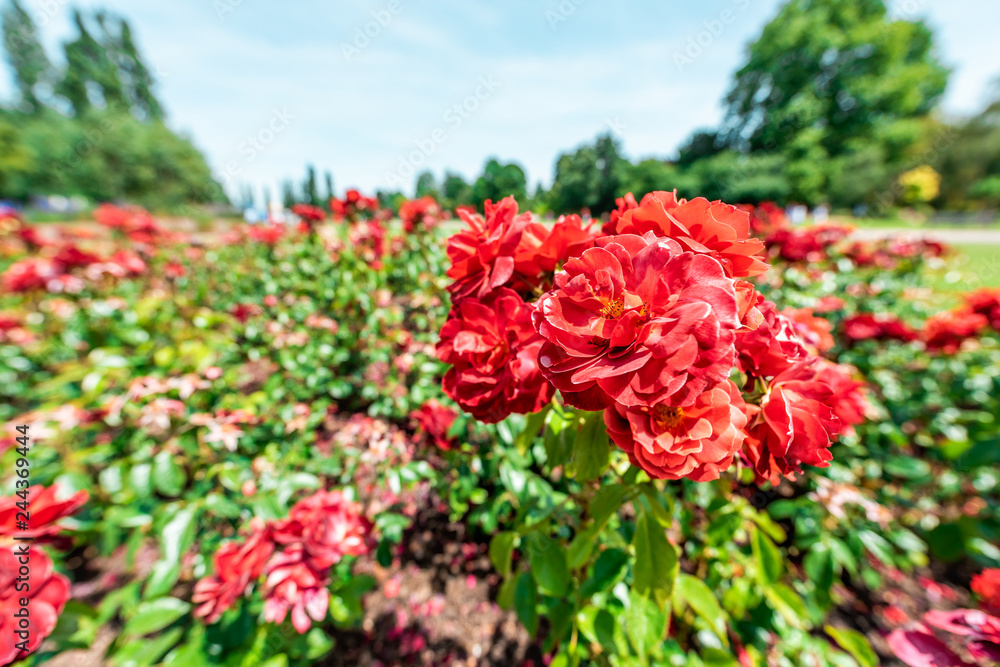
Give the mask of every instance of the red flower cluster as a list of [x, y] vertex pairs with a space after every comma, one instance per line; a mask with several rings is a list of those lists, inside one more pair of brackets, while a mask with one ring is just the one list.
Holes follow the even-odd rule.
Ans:
[[851, 231], [849, 228], [837, 225], [818, 225], [799, 229], [787, 227], [780, 228], [770, 233], [765, 240], [769, 253], [773, 257], [780, 257], [785, 260], [793, 262], [819, 262], [829, 259], [829, 249], [847, 237]]
[[370, 217], [375, 216], [378, 212], [379, 206], [377, 198], [363, 196], [356, 188], [346, 191], [345, 199], [331, 198], [329, 206], [335, 220], [346, 220], [353, 223], [357, 221], [362, 215]]
[[442, 209], [435, 199], [429, 196], [425, 196], [418, 199], [405, 201], [399, 208], [399, 216], [407, 233], [412, 233], [418, 230], [428, 231], [437, 226], [442, 216]]
[[784, 209], [773, 202], [769, 201], [764, 201], [752, 209], [750, 219], [752, 231], [756, 234], [767, 235], [779, 229], [786, 227], [788, 223]]
[[754, 469], [759, 479], [777, 483], [781, 475], [792, 476], [801, 470], [802, 464], [826, 466], [831, 458], [829, 447], [840, 434], [849, 432], [853, 425], [862, 422], [869, 408], [862, 384], [851, 377], [851, 369], [815, 357], [797, 332], [795, 323], [784, 314], [778, 313], [772, 304], [765, 302], [761, 307], [765, 319], [755, 330], [739, 330], [736, 342], [737, 366], [748, 378], [748, 386], [762, 392], [758, 405], [747, 405], [748, 424], [744, 457]]
[[892, 237], [892, 238], [868, 241], [856, 241], [846, 246], [842, 251], [843, 255], [853, 261], [857, 267], [875, 267], [888, 270], [897, 268], [903, 260], [921, 257], [925, 258], [940, 257], [945, 251], [944, 245], [936, 242], [902, 237]]
[[[764, 244], [750, 236], [750, 215], [742, 209], [700, 198], [687, 201], [670, 192], [653, 192], [638, 202], [631, 195], [621, 198], [600, 238], [577, 216], [562, 217], [550, 230], [519, 212], [513, 198], [485, 205], [486, 216], [461, 211], [467, 228], [448, 240], [453, 310], [441, 333], [438, 356], [452, 367], [443, 379], [446, 393], [475, 417], [493, 423], [513, 412], [533, 412], [543, 407], [557, 388], [566, 404], [584, 410], [602, 410], [610, 438], [652, 477], [716, 480], [743, 447], [762, 480], [796, 472], [802, 464], [826, 465], [831, 440], [861, 420], [868, 407], [861, 384], [853, 380], [848, 369], [818, 360], [815, 354], [833, 346], [829, 323], [806, 310], [781, 313], [743, 278], [765, 273]], [[758, 404], [749, 405], [730, 378], [735, 366], [748, 377], [747, 392]]]
[[152, 246], [170, 235], [146, 210], [139, 207], [121, 208], [107, 203], [99, 206], [94, 212], [94, 219], [107, 228], [123, 232], [132, 242]]
[[452, 366], [444, 377], [444, 393], [481, 421], [494, 424], [512, 413], [538, 412], [551, 400], [553, 390], [538, 369], [538, 353], [543, 341], [531, 326], [532, 306], [525, 303], [518, 294], [509, 288], [501, 287], [482, 298], [466, 298], [455, 304], [442, 330], [437, 348], [438, 358]]
[[707, 254], [719, 261], [729, 276], [744, 277], [760, 275], [769, 268], [760, 256], [765, 247], [761, 241], [750, 236], [750, 220], [747, 212], [731, 205], [699, 197], [692, 200], [677, 199], [676, 192], [657, 192], [646, 194], [639, 206], [623, 211], [613, 233], [641, 235], [651, 231], [658, 237], [674, 238], [684, 251]]
[[438, 448], [446, 451], [450, 450], [457, 444], [454, 438], [450, 438], [448, 434], [458, 415], [453, 409], [440, 403], [435, 399], [430, 399], [417, 410], [411, 412], [410, 417], [417, 424], [418, 432], [422, 432]]
[[970, 609], [957, 609], [949, 611], [932, 610], [924, 614], [922, 623], [915, 623], [908, 627], [895, 630], [887, 636], [887, 643], [900, 660], [913, 667], [972, 667], [935, 635], [931, 628], [943, 631], [962, 644], [977, 664], [989, 664], [1000, 661], [1000, 619], [978, 610]]
[[[0, 664], [6, 665], [23, 659], [38, 648], [56, 627], [58, 619], [70, 596], [70, 582], [64, 574], [54, 572], [52, 559], [40, 548], [29, 544], [26, 555], [7, 547], [0, 547], [0, 635], [3, 639], [0, 643]], [[16, 580], [25, 573], [24, 567], [30, 568], [30, 585], [26, 590], [24, 585], [18, 586]], [[27, 616], [21, 618], [17, 615], [25, 608], [21, 603], [23, 598], [27, 599]]]
[[865, 340], [896, 340], [907, 342], [914, 340], [918, 337], [918, 333], [898, 318], [890, 314], [881, 314], [859, 313], [844, 319], [841, 324], [843, 335], [850, 341], [857, 342]]
[[192, 600], [198, 605], [193, 614], [212, 624], [243, 595], [250, 584], [263, 576], [264, 617], [269, 622], [282, 623], [291, 611], [292, 624], [300, 634], [307, 632], [313, 621], [320, 622], [326, 617], [329, 601], [329, 570], [346, 556], [358, 556], [369, 552], [372, 523], [363, 516], [359, 505], [346, 499], [340, 491], [320, 491], [293, 506], [287, 518], [279, 521], [252, 524], [251, 534], [244, 543], [228, 542], [214, 556], [215, 574], [196, 583]]
[[249, 226], [246, 231], [249, 238], [256, 242], [272, 246], [276, 245], [284, 235], [286, 230], [284, 226], [279, 224], [271, 224], [267, 225], [259, 225]]
[[815, 316], [812, 309], [805, 308], [801, 309], [786, 309], [782, 312], [792, 323], [796, 332], [812, 353], [816, 354], [831, 349], [835, 343], [831, 334], [832, 325], [827, 319]]
[[[18, 495], [0, 499], [0, 632], [4, 638], [0, 645], [0, 665], [22, 659], [39, 647], [47, 636], [51, 634], [70, 595], [70, 582], [64, 575], [54, 572], [52, 559], [41, 549], [34, 545], [44, 543], [54, 544], [58, 548], [68, 546], [68, 541], [59, 536], [62, 529], [58, 522], [77, 511], [88, 499], [87, 491], [80, 491], [65, 499], [57, 499], [57, 486], [32, 486], [25, 498]], [[17, 514], [22, 512], [26, 500], [30, 508], [31, 524], [29, 531], [17, 528]], [[32, 538], [32, 544], [20, 542], [21, 547], [14, 550], [9, 546], [14, 536]], [[27, 599], [28, 616], [23, 620], [16, 615], [23, 607], [22, 598]], [[24, 576], [30, 568], [29, 587], [17, 584], [17, 579]]]
[[996, 616], [1000, 616], [1000, 569], [996, 568], [987, 568], [972, 578], [970, 588], [980, 597], [980, 608], [986, 612]]
[[984, 288], [968, 294], [964, 297], [966, 304], [971, 311], [986, 317], [991, 327], [1000, 331], [1000, 288]]
[[976, 337], [989, 323], [986, 316], [973, 311], [968, 306], [935, 314], [926, 321], [919, 336], [929, 350], [941, 351], [947, 354], [952, 354], [957, 351], [965, 340]]
[[54, 485], [49, 487], [34, 485], [29, 489], [27, 499], [31, 514], [30, 530], [26, 531], [17, 529], [18, 502], [23, 503], [24, 499], [16, 495], [0, 499], [0, 537], [12, 537], [16, 535], [33, 538], [37, 543], [54, 542], [62, 529], [57, 523], [63, 519], [77, 512], [88, 499], [90, 494], [82, 490], [64, 499], [58, 499], [58, 487]]
[[381, 268], [382, 264], [381, 260], [386, 253], [386, 229], [378, 218], [358, 222], [351, 227], [349, 233], [350, 242], [355, 254], [365, 260], [376, 270]]
[[295, 204], [292, 208], [292, 213], [300, 219], [299, 231], [306, 233], [312, 232], [318, 224], [322, 222], [326, 217], [326, 212], [320, 207], [307, 204]]

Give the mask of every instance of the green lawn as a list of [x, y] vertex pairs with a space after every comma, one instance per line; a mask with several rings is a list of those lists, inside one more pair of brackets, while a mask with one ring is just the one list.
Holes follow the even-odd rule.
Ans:
[[927, 272], [928, 286], [939, 292], [962, 293], [982, 287], [1000, 287], [1000, 245], [978, 244], [980, 245], [953, 245], [954, 255], [948, 257], [944, 268]]

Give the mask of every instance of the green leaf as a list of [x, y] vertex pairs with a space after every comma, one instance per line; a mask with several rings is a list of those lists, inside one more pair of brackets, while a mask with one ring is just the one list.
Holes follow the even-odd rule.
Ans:
[[128, 643], [111, 658], [112, 665], [119, 665], [123, 667], [143, 667], [156, 664], [163, 655], [177, 644], [183, 634], [184, 630], [178, 627], [149, 640], [135, 641]]
[[538, 533], [534, 533], [529, 537], [527, 547], [532, 573], [540, 591], [548, 595], [556, 597], [564, 597], [568, 592], [570, 581], [570, 576], [565, 548], [559, 541]]
[[151, 570], [146, 582], [143, 596], [146, 600], [160, 597], [169, 593], [178, 579], [180, 572], [180, 564], [178, 561], [170, 562], [161, 560], [155, 563]]
[[752, 552], [759, 566], [758, 571], [762, 583], [770, 585], [778, 581], [783, 573], [784, 567], [782, 555], [777, 546], [759, 528], [755, 527], [751, 530]]
[[600, 531], [600, 526], [594, 525], [579, 533], [574, 537], [567, 550], [567, 558], [570, 569], [575, 570], [581, 567], [589, 560], [591, 555], [597, 544], [597, 536]]
[[544, 436], [544, 444], [546, 452], [546, 462], [550, 469], [564, 464], [569, 460], [572, 453], [572, 443], [571, 436], [573, 432], [568, 426], [569, 422], [565, 416], [556, 410], [551, 410]]
[[598, 557], [593, 568], [593, 573], [582, 586], [580, 593], [581, 599], [586, 599], [596, 593], [606, 590], [615, 584], [626, 568], [629, 556], [626, 552], [619, 549], [611, 548], [602, 552]]
[[632, 544], [636, 553], [636, 559], [633, 568], [633, 587], [639, 594], [649, 596], [663, 606], [669, 598], [673, 591], [679, 568], [678, 555], [675, 547], [668, 541], [664, 529], [657, 521], [650, 519], [645, 511], [640, 511]]
[[540, 431], [546, 420], [551, 404], [550, 404], [538, 412], [527, 415], [524, 429], [517, 437], [515, 441], [515, 447], [522, 452], [526, 451]]
[[159, 493], [165, 496], [172, 497], [178, 496], [183, 492], [186, 482], [186, 475], [183, 468], [177, 463], [173, 454], [165, 450], [158, 453], [153, 460], [153, 469], [152, 473], [154, 486]]
[[147, 635], [165, 628], [188, 613], [191, 608], [190, 604], [176, 598], [167, 597], [140, 603], [134, 615], [126, 624], [122, 632], [123, 636], [132, 637]]
[[[663, 527], [668, 528], [673, 525], [673, 518], [671, 514], [672, 508], [667, 509], [661, 504], [658, 491], [652, 484], [642, 484], [641, 491], [648, 501], [652, 515]], [[671, 502], [668, 497], [668, 507]]]
[[765, 596], [772, 605], [785, 619], [791, 626], [800, 629], [804, 627], [803, 621], [808, 618], [808, 612], [803, 600], [794, 590], [783, 584], [777, 583], [764, 590]]
[[641, 658], [646, 658], [652, 650], [662, 641], [668, 619], [663, 607], [646, 596], [638, 595], [633, 591], [629, 598], [629, 605], [622, 615], [622, 622], [623, 628], [637, 655]]
[[578, 432], [574, 444], [575, 478], [578, 482], [585, 482], [593, 480], [601, 476], [607, 468], [610, 458], [610, 444], [603, 418], [603, 412], [591, 412], [586, 414], [585, 420]]
[[859, 663], [860, 667], [875, 667], [879, 666], [879, 658], [864, 635], [854, 630], [826, 625], [824, 629], [837, 643]]
[[533, 638], [537, 632], [538, 628], [537, 597], [536, 584], [530, 572], [522, 572], [516, 580], [514, 595], [514, 607], [521, 622]]
[[492, 539], [489, 548], [489, 557], [494, 567], [503, 578], [507, 578], [511, 572], [512, 554], [516, 537], [516, 533], [510, 532], [499, 532]]
[[677, 581], [676, 594], [678, 601], [684, 602], [692, 608], [696, 614], [706, 621], [712, 630], [727, 647], [728, 645], [725, 615], [712, 590], [700, 579], [685, 573], [681, 573]]
[[185, 507], [176, 512], [163, 528], [160, 535], [164, 561], [179, 561], [181, 557], [190, 547], [193, 542], [195, 533], [195, 519], [197, 512], [193, 507]]
[[814, 585], [824, 601], [829, 599], [829, 593], [835, 579], [835, 570], [832, 552], [824, 545], [818, 544], [803, 558], [803, 567], [810, 580]]
[[618, 511], [628, 493], [628, 488], [619, 484], [610, 484], [601, 486], [594, 495], [590, 502], [589, 508], [591, 516], [594, 519], [595, 525], [603, 527], [610, 517]]

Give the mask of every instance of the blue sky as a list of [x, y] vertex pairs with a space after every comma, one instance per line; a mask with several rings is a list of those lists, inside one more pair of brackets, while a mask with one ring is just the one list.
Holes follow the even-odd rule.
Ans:
[[[414, 170], [429, 168], [440, 178], [446, 167], [473, 178], [489, 156], [520, 162], [532, 183], [551, 183], [556, 155], [610, 129], [621, 138], [628, 157], [671, 156], [694, 129], [716, 125], [722, 114], [721, 100], [751, 41], [780, 6], [781, 0], [626, 1], [594, 0], [507, 0], [501, 4], [463, 0], [386, 0], [265, 2], [261, 0], [105, 0], [76, 3], [83, 7], [103, 6], [129, 17], [141, 48], [156, 76], [170, 126], [191, 136], [224, 181], [277, 188], [282, 177], [302, 178], [307, 161], [333, 172], [337, 191], [356, 186], [368, 191], [396, 186], [412, 192]], [[994, 32], [1000, 24], [1000, 4], [992, 0], [899, 0], [890, 4], [894, 15], [927, 19], [936, 33], [941, 57], [954, 70], [943, 108], [951, 115], [968, 114], [981, 108], [987, 84], [1000, 74], [1000, 45]], [[23, 0], [39, 20], [51, 56], [60, 56], [59, 42], [72, 36], [66, 0]], [[9, 97], [11, 86], [5, 79], [0, 92]]]

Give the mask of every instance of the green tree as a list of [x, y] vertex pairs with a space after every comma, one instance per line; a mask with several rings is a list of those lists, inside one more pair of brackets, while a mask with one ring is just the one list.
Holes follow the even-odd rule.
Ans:
[[310, 204], [316, 206], [320, 205], [321, 201], [319, 196], [315, 168], [311, 165], [307, 165], [307, 174], [302, 186], [302, 201]]
[[52, 69], [51, 64], [39, 40], [35, 24], [18, 0], [10, 0], [2, 15], [4, 47], [7, 59], [11, 66], [22, 106], [32, 112], [39, 112], [43, 106], [37, 98], [36, 86], [49, 80]]
[[478, 207], [482, 207], [484, 202], [488, 199], [495, 202], [507, 196], [513, 195], [519, 202], [523, 202], [526, 197], [526, 177], [522, 168], [515, 163], [502, 164], [494, 158], [488, 161], [484, 169], [483, 175], [478, 178], [472, 188], [472, 197]]
[[334, 182], [332, 173], [328, 170], [324, 172], [325, 187], [324, 202], [329, 202], [334, 196]]
[[425, 196], [431, 196], [438, 199], [439, 194], [435, 178], [432, 172], [425, 170], [418, 175], [415, 188], [415, 196], [418, 198]]
[[931, 30], [920, 21], [890, 21], [883, 0], [790, 0], [750, 48], [749, 60], [737, 73], [727, 100], [728, 110], [719, 147], [753, 151], [779, 149], [792, 144], [800, 134], [818, 129], [820, 146], [832, 157], [845, 151], [850, 140], [871, 135], [875, 125], [929, 114], [946, 88], [948, 70], [936, 59]]
[[471, 205], [473, 201], [472, 187], [459, 175], [451, 172], [446, 172], [442, 184], [442, 192], [444, 199], [443, 205], [451, 209], [461, 205]]
[[120, 59], [119, 66], [128, 84], [127, 92], [133, 113], [142, 120], [162, 120], [164, 114], [162, 106], [153, 91], [155, 80], [139, 53], [133, 37], [131, 27], [125, 19], [119, 19], [119, 51]]
[[77, 39], [64, 43], [64, 51], [67, 65], [62, 79], [56, 87], [56, 91], [67, 99], [77, 116], [84, 115], [93, 105], [90, 97], [95, 86], [107, 107], [119, 106], [128, 107], [118, 68], [105, 46], [92, 36], [80, 11], [74, 9], [73, 20], [78, 32]]
[[287, 180], [283, 182], [282, 193], [282, 201], [284, 208], [289, 209], [296, 204], [296, 199], [295, 190], [291, 181]]

